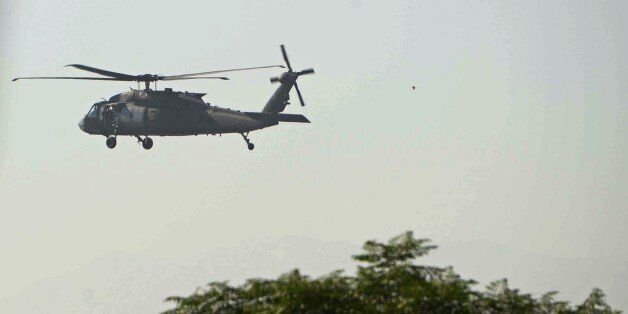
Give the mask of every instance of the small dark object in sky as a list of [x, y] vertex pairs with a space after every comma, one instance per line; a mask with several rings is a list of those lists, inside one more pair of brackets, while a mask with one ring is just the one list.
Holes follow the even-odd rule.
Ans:
[[411, 86], [412, 90], [415, 90], [416, 88], [416, 86]]

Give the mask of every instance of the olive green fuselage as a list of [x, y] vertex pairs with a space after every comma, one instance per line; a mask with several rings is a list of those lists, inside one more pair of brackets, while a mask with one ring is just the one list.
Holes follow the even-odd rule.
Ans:
[[274, 114], [249, 113], [212, 106], [204, 102], [201, 97], [205, 94], [181, 92], [177, 92], [167, 89], [162, 91], [144, 90], [134, 90], [116, 95], [105, 101], [94, 104], [88, 113], [79, 124], [82, 130], [87, 133], [107, 136], [114, 135], [140, 135], [175, 136], [205, 134], [244, 133], [279, 124]]

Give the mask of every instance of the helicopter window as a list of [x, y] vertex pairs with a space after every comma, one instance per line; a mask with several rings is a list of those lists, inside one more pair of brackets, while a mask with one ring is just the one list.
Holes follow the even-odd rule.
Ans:
[[121, 97], [120, 94], [116, 94], [118, 95], [115, 95], [111, 97], [110, 96], [109, 102], [119, 102]]
[[87, 117], [92, 118], [96, 118], [97, 116], [97, 108], [99, 107], [95, 106], [92, 106], [90, 110], [87, 114]]

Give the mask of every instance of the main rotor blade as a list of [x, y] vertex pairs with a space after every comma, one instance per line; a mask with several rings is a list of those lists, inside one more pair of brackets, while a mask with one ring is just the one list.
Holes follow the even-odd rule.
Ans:
[[128, 81], [135, 81], [137, 78], [137, 76], [105, 70], [92, 67], [79, 64], [72, 64], [68, 65], [65, 65], [67, 66], [74, 67], [78, 69], [98, 74], [105, 76], [112, 77], [125, 80]]
[[225, 77], [184, 77], [178, 78], [174, 77], [176, 78], [165, 78], [162, 80], [166, 81], [183, 80], [202, 79], [216, 79], [225, 80], [229, 80], [229, 78]]
[[249, 67], [247, 68], [239, 68], [220, 70], [211, 71], [194, 73], [185, 74], [177, 75], [164, 76], [163, 75], [162, 80], [171, 80], [186, 77], [204, 75], [231, 72], [249, 70], [260, 69], [271, 68], [275, 67], [284, 68], [284, 66], [280, 65], [272, 65], [270, 66]]
[[295, 81], [294, 85], [297, 92], [297, 94], [299, 98], [300, 102], [302, 106], [305, 106], [303, 98], [297, 83]]
[[14, 81], [28, 79], [64, 79], [83, 80], [99, 80], [120, 81], [126, 81], [126, 80], [115, 78], [106, 78], [86, 77], [17, 77], [19, 78], [15, 78], [11, 81]]
[[292, 72], [292, 68], [288, 58], [286, 50], [284, 44], [280, 45], [280, 46], [284, 60], [285, 61], [288, 68], [290, 72]]

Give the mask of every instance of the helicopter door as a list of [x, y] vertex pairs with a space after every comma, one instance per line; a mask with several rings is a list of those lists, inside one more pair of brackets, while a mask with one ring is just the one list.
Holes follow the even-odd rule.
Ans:
[[144, 117], [146, 108], [135, 105], [129, 103], [125, 106], [121, 108], [123, 108], [119, 114], [118, 113], [119, 122], [131, 129], [141, 129], [145, 127], [144, 122], [145, 118]]
[[154, 108], [148, 108], [148, 125], [150, 126], [154, 126], [156, 123], [158, 113], [158, 109]]

